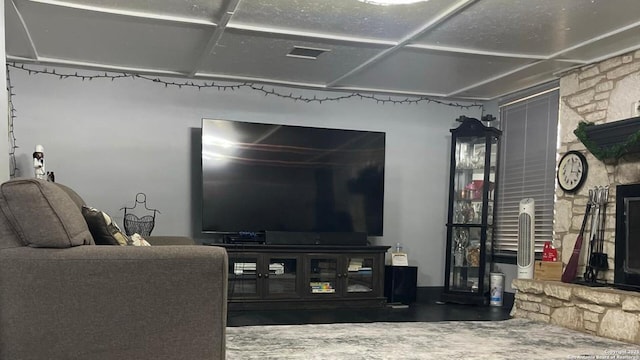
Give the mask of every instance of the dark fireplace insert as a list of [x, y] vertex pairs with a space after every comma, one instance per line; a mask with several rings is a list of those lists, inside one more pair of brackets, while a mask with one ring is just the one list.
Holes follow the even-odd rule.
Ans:
[[614, 285], [620, 288], [631, 290], [640, 291], [640, 184], [629, 184], [627, 185], [618, 185], [616, 189], [616, 222], [615, 245], [615, 262]]

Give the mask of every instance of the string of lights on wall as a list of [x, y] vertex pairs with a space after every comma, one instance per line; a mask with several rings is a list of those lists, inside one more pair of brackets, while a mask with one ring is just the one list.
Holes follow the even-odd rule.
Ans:
[[76, 72], [72, 73], [62, 73], [53, 69], [37, 69], [13, 62], [6, 65], [13, 68], [26, 71], [31, 75], [33, 74], [55, 76], [61, 79], [74, 78], [84, 80], [106, 79], [112, 81], [129, 78], [144, 80], [169, 87], [205, 89], [213, 89], [221, 91], [233, 91], [246, 88], [259, 92], [266, 96], [271, 96], [309, 103], [317, 102], [318, 103], [351, 99], [370, 100], [380, 104], [395, 104], [402, 105], [424, 103], [433, 103], [463, 109], [467, 109], [478, 108], [482, 109], [483, 105], [479, 103], [463, 104], [456, 102], [450, 102], [426, 96], [406, 97], [395, 97], [357, 92], [347, 93], [343, 95], [329, 96], [319, 97], [315, 95], [312, 97], [277, 91], [274, 87], [270, 87], [250, 82], [245, 82], [233, 84], [222, 84], [211, 81], [204, 81], [198, 82], [183, 80], [185, 81], [169, 81], [161, 78], [138, 74], [127, 73], [107, 72], [89, 75]]
[[16, 117], [16, 111], [13, 102], [13, 97], [15, 96], [11, 82], [9, 70], [9, 66], [7, 64], [6, 75], [6, 81], [8, 97], [8, 127], [9, 147], [10, 175], [9, 173], [10, 178], [14, 178], [17, 176], [18, 170], [15, 154], [18, 147], [16, 143], [16, 139], [14, 129], [14, 121]]

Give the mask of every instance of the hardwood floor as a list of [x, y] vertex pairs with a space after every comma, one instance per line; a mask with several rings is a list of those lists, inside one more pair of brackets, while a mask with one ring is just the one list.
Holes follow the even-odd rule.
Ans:
[[394, 308], [388, 307], [377, 309], [369, 309], [319, 310], [276, 310], [228, 311], [228, 317], [227, 326], [276, 325], [314, 324], [331, 323], [396, 322], [414, 322], [455, 321], [471, 320], [484, 321], [496, 321], [509, 319], [510, 306], [500, 307], [447, 304], [439, 304], [433, 301], [412, 304], [407, 308]]

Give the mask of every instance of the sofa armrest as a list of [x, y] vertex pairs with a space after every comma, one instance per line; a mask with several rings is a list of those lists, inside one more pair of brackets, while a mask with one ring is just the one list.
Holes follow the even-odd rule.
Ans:
[[126, 247], [117, 246], [80, 246], [65, 249], [17, 248], [0, 250], [0, 359], [7, 359], [217, 359], [224, 359], [227, 297], [227, 254], [223, 248], [207, 246]]

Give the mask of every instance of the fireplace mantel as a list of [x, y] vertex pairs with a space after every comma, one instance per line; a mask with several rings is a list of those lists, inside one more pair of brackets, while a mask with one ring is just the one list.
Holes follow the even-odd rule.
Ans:
[[606, 123], [596, 125], [592, 123], [580, 122], [574, 133], [585, 146], [595, 157], [604, 162], [610, 162], [615, 161], [623, 155], [640, 152], [640, 116], [627, 119]]

